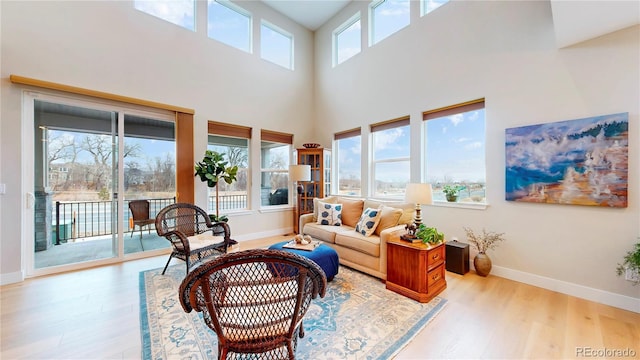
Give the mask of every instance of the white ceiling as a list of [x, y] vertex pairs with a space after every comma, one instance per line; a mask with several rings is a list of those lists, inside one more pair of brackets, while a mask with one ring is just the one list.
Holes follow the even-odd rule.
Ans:
[[580, 1], [550, 0], [551, 6], [557, 47], [561, 48], [575, 44], [635, 25], [640, 24], [640, 2], [636, 1]]
[[[640, 24], [640, 1], [620, 0], [616, 1], [608, 0], [584, 1], [550, 0], [557, 47], [562, 48], [632, 26]], [[315, 31], [347, 5], [352, 0], [261, 0], [267, 5], [310, 30]]]
[[298, 23], [311, 30], [315, 31], [347, 5], [352, 0], [261, 0], [267, 5]]

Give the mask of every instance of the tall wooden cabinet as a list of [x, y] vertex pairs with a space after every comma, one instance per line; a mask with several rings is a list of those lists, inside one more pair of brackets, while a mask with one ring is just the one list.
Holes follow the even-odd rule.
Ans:
[[317, 197], [321, 198], [329, 195], [331, 187], [331, 150], [322, 148], [301, 148], [297, 150], [297, 163], [301, 165], [311, 165], [311, 181], [301, 183], [304, 189], [302, 194], [299, 194], [299, 215], [313, 212], [313, 198]]

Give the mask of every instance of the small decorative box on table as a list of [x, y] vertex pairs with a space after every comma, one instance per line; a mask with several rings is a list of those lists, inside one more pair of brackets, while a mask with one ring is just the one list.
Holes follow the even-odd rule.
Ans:
[[338, 273], [339, 265], [339, 258], [337, 253], [334, 249], [327, 245], [319, 243], [316, 239], [309, 245], [296, 247], [294, 239], [291, 241], [286, 241], [277, 243], [270, 246], [269, 249], [282, 250], [292, 252], [310, 259], [320, 266], [325, 273], [327, 281], [331, 281]]
[[427, 245], [420, 242], [409, 242], [396, 237], [387, 242], [387, 272], [386, 289], [393, 291], [423, 303], [428, 302], [446, 288], [445, 269], [445, 247], [443, 243], [436, 245]]

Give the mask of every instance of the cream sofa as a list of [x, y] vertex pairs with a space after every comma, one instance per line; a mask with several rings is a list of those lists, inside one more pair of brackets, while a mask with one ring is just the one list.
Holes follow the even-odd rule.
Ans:
[[[386, 281], [387, 269], [387, 241], [393, 236], [398, 237], [406, 232], [405, 225], [413, 221], [415, 205], [397, 202], [390, 202], [338, 196], [331, 196], [321, 199], [314, 199], [314, 212], [300, 216], [299, 223], [300, 232], [313, 238], [319, 240], [335, 249], [339, 256], [340, 263]], [[322, 225], [317, 223], [319, 202], [342, 205], [342, 225], [338, 226], [332, 225]], [[368, 208], [379, 209], [381, 214], [379, 222], [371, 236], [365, 236], [355, 230], [356, 225], [361, 215]]]

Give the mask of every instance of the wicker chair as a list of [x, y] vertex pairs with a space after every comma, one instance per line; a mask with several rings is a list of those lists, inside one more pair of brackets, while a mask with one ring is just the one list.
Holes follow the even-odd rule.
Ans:
[[142, 244], [142, 231], [143, 227], [147, 227], [150, 234], [150, 225], [154, 225], [155, 221], [156, 220], [150, 217], [150, 202], [147, 200], [131, 200], [128, 205], [132, 215], [132, 222], [133, 228], [130, 235], [131, 238], [135, 230], [135, 226], [139, 227], [140, 233], [140, 242], [144, 252], [144, 248]]
[[242, 354], [253, 354], [246, 358], [273, 359], [294, 359], [298, 337], [304, 337], [302, 320], [309, 307], [311, 300], [319, 296], [324, 297], [327, 283], [325, 273], [315, 262], [293, 253], [280, 250], [254, 249], [227, 254], [203, 264], [188, 274], [181, 284], [179, 294], [183, 309], [188, 313], [194, 310], [203, 313], [203, 319], [208, 327], [216, 333], [218, 338], [218, 359], [235, 358]]
[[[224, 222], [212, 223], [207, 213], [202, 209], [192, 204], [184, 203], [176, 203], [163, 208], [156, 217], [155, 222], [156, 231], [159, 236], [164, 237], [170, 241], [172, 246], [172, 252], [162, 272], [164, 274], [173, 256], [186, 262], [187, 274], [190, 269], [209, 257], [226, 253], [228, 249], [235, 241], [230, 238], [230, 227]], [[208, 232], [214, 236], [223, 236], [223, 241], [203, 240], [190, 239], [188, 238]]]

